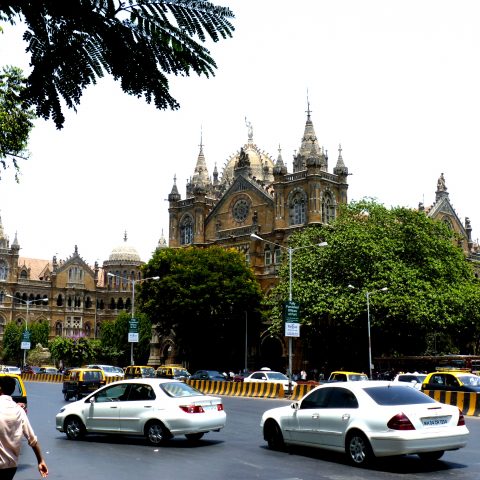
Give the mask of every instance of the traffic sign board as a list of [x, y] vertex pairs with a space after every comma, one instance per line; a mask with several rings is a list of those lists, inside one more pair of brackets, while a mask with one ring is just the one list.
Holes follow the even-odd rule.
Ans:
[[285, 323], [285, 336], [288, 337], [300, 337], [300, 323], [296, 322], [292, 322], [294, 323]]
[[292, 301], [287, 301], [289, 302], [285, 302], [284, 311], [284, 318], [286, 323], [298, 323], [299, 321], [299, 315], [300, 305]]
[[129, 333], [138, 333], [138, 320], [134, 318], [131, 318], [129, 322]]

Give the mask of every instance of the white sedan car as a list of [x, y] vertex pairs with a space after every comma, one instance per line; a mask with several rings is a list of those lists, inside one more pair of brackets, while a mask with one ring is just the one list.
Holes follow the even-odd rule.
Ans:
[[376, 457], [410, 454], [417, 454], [424, 460], [438, 460], [446, 450], [454, 450], [465, 447], [469, 433], [462, 412], [455, 406], [440, 403], [417, 390], [406, 385], [384, 381], [360, 381], [321, 385], [310, 392], [299, 401], [287, 406], [268, 410], [263, 414], [261, 422], [264, 438], [271, 449], [282, 449], [287, 444], [315, 447], [346, 453], [350, 463], [357, 466], [363, 466], [369, 463]]
[[[262, 370], [254, 372], [249, 375], [243, 379], [243, 383], [278, 383], [282, 385], [285, 391], [287, 391], [289, 387], [289, 381], [288, 377], [284, 374], [280, 372], [262, 369]], [[295, 381], [291, 381], [292, 390], [297, 384]]]
[[181, 381], [151, 378], [139, 378], [118, 381], [101, 388], [81, 400], [65, 405], [56, 416], [56, 428], [61, 432], [65, 432], [68, 438], [74, 440], [81, 438], [85, 433], [123, 434], [145, 436], [150, 443], [156, 445], [177, 435], [185, 435], [188, 440], [198, 440], [207, 432], [220, 430], [225, 426], [226, 416], [221, 398], [205, 395]]

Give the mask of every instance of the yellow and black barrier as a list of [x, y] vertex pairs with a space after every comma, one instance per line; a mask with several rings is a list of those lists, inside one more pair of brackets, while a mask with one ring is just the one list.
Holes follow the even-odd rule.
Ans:
[[300, 399], [306, 394], [314, 388], [318, 386], [318, 384], [297, 384], [294, 388], [291, 396], [291, 400], [295, 400], [295, 401]]
[[41, 382], [54, 383], [63, 383], [63, 374], [52, 374], [40, 373], [36, 374], [28, 373], [23, 373], [21, 378], [25, 381]]
[[187, 380], [187, 383], [198, 390], [206, 394], [227, 395], [236, 396], [271, 398], [281, 398], [285, 397], [283, 385], [269, 382], [261, 383], [219, 381], [197, 380]]
[[464, 415], [471, 416], [480, 416], [480, 394], [473, 392], [445, 391], [429, 390], [425, 390], [422, 392], [442, 403], [453, 405], [458, 407], [462, 411]]

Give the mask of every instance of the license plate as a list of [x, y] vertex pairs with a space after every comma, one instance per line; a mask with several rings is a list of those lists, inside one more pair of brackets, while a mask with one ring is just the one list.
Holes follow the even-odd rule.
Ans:
[[434, 417], [422, 418], [422, 422], [423, 426], [439, 426], [448, 424], [449, 420], [450, 417], [444, 416], [442, 417]]
[[202, 407], [205, 411], [216, 410], [217, 408], [217, 406], [215, 405], [202, 405]]

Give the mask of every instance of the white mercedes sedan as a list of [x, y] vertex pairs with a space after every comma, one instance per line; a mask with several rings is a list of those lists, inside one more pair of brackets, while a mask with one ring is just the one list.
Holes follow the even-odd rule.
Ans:
[[182, 381], [154, 378], [139, 378], [115, 382], [99, 389], [81, 400], [65, 405], [56, 416], [56, 429], [65, 433], [69, 439], [76, 440], [88, 433], [122, 434], [144, 436], [151, 444], [156, 445], [177, 435], [184, 435], [188, 440], [197, 441], [208, 431], [220, 431], [226, 424], [226, 415], [221, 398], [205, 395]]
[[271, 449], [283, 450], [286, 445], [297, 445], [321, 448], [346, 453], [350, 463], [357, 466], [366, 466], [376, 457], [392, 456], [407, 454], [418, 454], [422, 459], [431, 461], [439, 459], [447, 451], [465, 447], [469, 433], [462, 412], [455, 406], [440, 403], [421, 392], [406, 385], [384, 381], [370, 381], [334, 383], [320, 385], [304, 396], [301, 400], [290, 405], [269, 410], [264, 413], [261, 420], [264, 438]]

